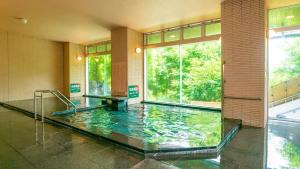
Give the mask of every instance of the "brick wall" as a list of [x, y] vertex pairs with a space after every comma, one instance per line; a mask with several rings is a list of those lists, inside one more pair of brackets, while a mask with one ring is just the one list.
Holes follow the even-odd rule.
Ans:
[[265, 55], [266, 41], [265, 30], [266, 26], [265, 21], [266, 15], [265, 4], [265, 0], [226, 0], [221, 4], [222, 24], [222, 54], [224, 65], [224, 92], [223, 109], [224, 117], [239, 119], [243, 119], [243, 124], [253, 126], [264, 127], [266, 119], [265, 106]]

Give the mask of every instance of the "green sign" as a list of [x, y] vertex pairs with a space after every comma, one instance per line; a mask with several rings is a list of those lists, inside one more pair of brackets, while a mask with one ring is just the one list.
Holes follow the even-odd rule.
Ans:
[[70, 93], [77, 93], [81, 92], [81, 88], [79, 83], [72, 83], [74, 84], [70, 84]]
[[128, 98], [138, 98], [139, 96], [139, 89], [138, 85], [130, 85], [132, 86], [128, 86]]

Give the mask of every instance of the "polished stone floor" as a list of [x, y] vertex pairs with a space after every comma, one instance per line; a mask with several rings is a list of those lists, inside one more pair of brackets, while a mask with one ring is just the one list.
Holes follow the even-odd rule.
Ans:
[[29, 169], [33, 168], [42, 169], [79, 169], [83, 168], [94, 169], [101, 168], [105, 169], [114, 168], [124, 169], [128, 168], [139, 169], [163, 169], [168, 168], [207, 169], [235, 169], [288, 168], [295, 169], [300, 168], [300, 125], [295, 123], [290, 123], [274, 121], [270, 121], [268, 127], [268, 131], [263, 129], [244, 127], [224, 150], [218, 158], [206, 160], [202, 159], [179, 159], [167, 161], [158, 161], [150, 159], [146, 159], [141, 155], [126, 150], [122, 148], [104, 141], [97, 141], [72, 131], [70, 129], [62, 128], [47, 124], [43, 125], [39, 122], [18, 112], [8, 110], [4, 108], [0, 107], [0, 169], [12, 168], [21, 169]]

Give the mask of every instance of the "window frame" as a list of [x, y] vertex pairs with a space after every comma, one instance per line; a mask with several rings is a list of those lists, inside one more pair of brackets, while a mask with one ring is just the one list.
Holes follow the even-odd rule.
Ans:
[[[110, 41], [105, 41], [93, 44], [87, 45], [85, 47], [85, 72], [86, 76], [85, 81], [86, 86], [85, 89], [85, 95], [91, 95], [88, 93], [89, 89], [89, 64], [88, 66], [89, 59], [87, 58], [92, 57], [98, 57], [102, 55], [106, 55], [110, 54], [111, 56], [111, 48], [110, 46], [110, 50], [107, 49], [109, 44], [111, 45], [111, 41], [109, 40]], [[105, 44], [106, 51], [102, 52], [97, 52], [97, 46]], [[89, 47], [96, 47], [96, 53], [89, 53], [88, 50]], [[111, 64], [112, 66], [112, 63]]]
[[[171, 46], [185, 44], [200, 42], [207, 41], [216, 40], [220, 39], [221, 35], [221, 34], [212, 35], [206, 36], [206, 25], [214, 24], [215, 23], [221, 23], [221, 20], [219, 19], [212, 19], [214, 20], [210, 20], [184, 25], [179, 26], [160, 30], [147, 33], [144, 33], [143, 38], [144, 38], [143, 43], [144, 41], [144, 49], [151, 48], [155, 48], [167, 46]], [[198, 26], [200, 25], [201, 27], [201, 36], [199, 37], [187, 39], [184, 39], [184, 29], [190, 27]], [[176, 41], [167, 42], [166, 43], [164, 38], [166, 32], [171, 31], [177, 30], [178, 28], [180, 31], [180, 39]], [[152, 44], [148, 44], [147, 39], [147, 35], [155, 34], [159, 33], [160, 31], [161, 37], [161, 43]]]
[[179, 96], [179, 102], [173, 103], [175, 102], [156, 101], [148, 100], [147, 97], [148, 84], [147, 73], [148, 68], [147, 61], [147, 54], [146, 50], [151, 48], [155, 48], [168, 47], [169, 45], [168, 46], [164, 45], [164, 46], [155, 47], [145, 48], [144, 51], [144, 102], [146, 103], [148, 102], [149, 103], [164, 104], [181, 106], [194, 107], [206, 108], [208, 109], [217, 110], [221, 109], [222, 105], [222, 100], [223, 95], [222, 91], [223, 85], [223, 69], [222, 58], [220, 59], [221, 65], [221, 70], [220, 74], [221, 82], [221, 91], [220, 95], [221, 95], [220, 107], [210, 107], [197, 105], [189, 104], [183, 102], [183, 93], [182, 89], [183, 85], [182, 68], [183, 68], [182, 64], [183, 60], [183, 56], [182, 49], [183, 45], [197, 43], [213, 41], [220, 40], [221, 35], [219, 35], [218, 38], [208, 40], [204, 40], [190, 43], [186, 43], [171, 45], [174, 46], [178, 46], [179, 50], [179, 53], [178, 53], [180, 61], [180, 73]]

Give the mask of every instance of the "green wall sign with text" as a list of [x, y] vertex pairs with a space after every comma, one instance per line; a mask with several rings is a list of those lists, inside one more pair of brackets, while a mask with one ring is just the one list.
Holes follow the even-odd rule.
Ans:
[[73, 83], [71, 84], [70, 85], [70, 93], [77, 93], [81, 92], [81, 88], [79, 83]]
[[128, 87], [128, 98], [138, 98], [139, 96], [139, 86], [137, 85], [131, 85], [129, 86]]

